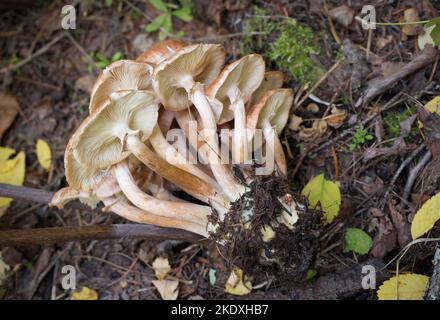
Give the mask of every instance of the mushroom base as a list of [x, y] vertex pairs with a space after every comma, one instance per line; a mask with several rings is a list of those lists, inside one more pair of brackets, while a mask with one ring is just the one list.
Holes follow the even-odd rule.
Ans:
[[[282, 282], [284, 286], [288, 282], [299, 282], [305, 280], [309, 269], [314, 260], [319, 244], [322, 213], [315, 210], [306, 209], [306, 206], [296, 206], [302, 208], [297, 210], [298, 220], [290, 228], [279, 222], [282, 214], [283, 206], [278, 199], [286, 194], [295, 194], [289, 186], [285, 178], [273, 176], [256, 176], [249, 186], [250, 190], [234, 203], [223, 222], [213, 213], [210, 222], [216, 226], [215, 231], [210, 233], [210, 237], [219, 244], [220, 255], [230, 267], [237, 266], [241, 268], [245, 274], [253, 277], [255, 283], [263, 282], [269, 279]], [[271, 233], [270, 240], [263, 236], [263, 227], [270, 225], [274, 233]]]

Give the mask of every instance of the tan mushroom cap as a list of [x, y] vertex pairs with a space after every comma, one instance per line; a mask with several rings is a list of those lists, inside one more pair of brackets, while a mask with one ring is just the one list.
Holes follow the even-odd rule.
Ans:
[[149, 49], [137, 57], [136, 61], [141, 62], [151, 63], [156, 65], [169, 58], [173, 55], [180, 49], [186, 46], [187, 44], [181, 40], [173, 39], [168, 39], [155, 44]]
[[158, 114], [158, 107], [154, 93], [150, 91], [127, 91], [113, 94], [110, 100], [105, 103], [94, 113], [87, 118], [76, 132], [76, 137], [73, 141], [72, 147], [75, 158], [84, 166], [95, 168], [106, 168], [125, 159], [131, 154], [123, 148], [126, 136], [130, 134], [139, 135], [144, 139], [151, 134], [157, 122]]
[[265, 68], [265, 63], [262, 57], [257, 54], [250, 54], [226, 66], [220, 74], [207, 89], [206, 92], [210, 99], [214, 99], [218, 101], [222, 104], [222, 111], [217, 123], [222, 124], [231, 120], [234, 118], [234, 112], [228, 108], [231, 104], [231, 97], [238, 93], [233, 91], [238, 89], [241, 99], [242, 97], [244, 104], [249, 100], [252, 94], [260, 85], [263, 80]]
[[284, 80], [284, 74], [280, 71], [269, 71], [264, 74], [264, 78], [259, 87], [253, 93], [249, 102], [249, 105], [252, 106], [262, 99], [261, 98], [268, 92], [268, 91], [281, 88], [283, 84]]
[[220, 45], [214, 44], [199, 44], [184, 47], [176, 52], [173, 56], [159, 64], [155, 70], [153, 77], [153, 87], [165, 108], [174, 111], [178, 111], [186, 109], [191, 104], [188, 98], [188, 94], [184, 87], [184, 82], [199, 82], [208, 85], [216, 78], [220, 71], [225, 59], [225, 54], [223, 49]]
[[254, 132], [256, 128], [262, 128], [263, 122], [268, 121], [279, 136], [288, 121], [290, 111], [293, 101], [293, 91], [290, 89], [275, 89], [267, 92], [259, 102], [250, 109], [247, 118], [247, 128]]
[[92, 113], [96, 111], [109, 97], [112, 93], [123, 90], [145, 90], [151, 88], [151, 77], [153, 70], [152, 66], [146, 63], [139, 62], [128, 60], [121, 60], [112, 63], [101, 72], [93, 87], [91, 94], [91, 98], [89, 106], [89, 112]]

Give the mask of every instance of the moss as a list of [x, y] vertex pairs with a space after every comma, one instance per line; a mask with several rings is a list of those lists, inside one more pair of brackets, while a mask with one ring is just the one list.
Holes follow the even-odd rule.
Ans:
[[242, 50], [244, 54], [251, 52], [258, 52], [266, 54], [267, 58], [279, 68], [289, 72], [296, 80], [303, 84], [315, 82], [323, 72], [311, 58], [311, 54], [319, 54], [319, 49], [315, 44], [313, 31], [309, 27], [301, 25], [295, 19], [283, 19], [275, 20], [263, 9], [254, 6], [252, 16], [243, 22], [243, 30], [245, 34], [242, 44]]
[[[401, 136], [400, 122], [404, 121], [414, 114], [416, 111], [415, 107], [406, 105], [405, 109], [398, 111], [390, 111], [385, 115], [383, 119], [385, 134], [387, 138], [393, 138]], [[412, 133], [414, 133], [412, 129]]]

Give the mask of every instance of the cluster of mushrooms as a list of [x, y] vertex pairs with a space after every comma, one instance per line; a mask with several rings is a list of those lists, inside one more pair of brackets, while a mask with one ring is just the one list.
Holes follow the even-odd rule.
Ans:
[[[259, 54], [250, 54], [224, 67], [226, 53], [220, 44], [202, 44], [188, 45], [180, 41], [168, 40], [159, 43], [133, 61], [123, 60], [112, 63], [100, 74], [92, 90], [88, 115], [70, 139], [65, 152], [65, 174], [69, 186], [58, 191], [50, 204], [60, 207], [76, 198], [92, 206], [102, 201], [106, 209], [131, 221], [171, 228], [183, 229], [207, 237], [217, 229], [210, 219], [214, 211], [219, 219], [224, 219], [230, 212], [231, 205], [248, 192], [253, 175], [249, 173], [249, 168], [255, 169], [255, 147], [251, 147], [257, 130], [261, 130], [263, 138], [259, 149], [265, 147], [265, 159], [274, 158], [275, 174], [280, 176], [286, 173], [286, 160], [279, 136], [287, 122], [293, 99], [292, 89], [282, 89], [283, 75], [280, 71], [265, 72], [265, 62]], [[191, 163], [166, 138], [168, 130], [180, 128], [188, 149], [196, 153], [207, 162]], [[296, 211], [297, 205], [290, 194], [278, 197], [285, 209], [273, 223], [292, 227], [298, 218]], [[233, 158], [232, 164], [218, 161], [221, 145], [219, 129], [231, 129], [229, 151]], [[190, 201], [173, 195], [178, 189], [200, 201]], [[252, 208], [243, 211], [241, 220], [245, 222], [253, 215]], [[192, 133], [190, 123], [196, 121], [196, 142], [188, 138]], [[263, 232], [265, 240], [271, 238], [271, 225], [266, 225]], [[242, 179], [238, 179], [236, 170], [240, 170]]]

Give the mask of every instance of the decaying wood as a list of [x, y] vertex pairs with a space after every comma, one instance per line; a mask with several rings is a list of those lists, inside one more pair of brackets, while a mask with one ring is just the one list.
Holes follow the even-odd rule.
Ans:
[[385, 77], [376, 78], [369, 83], [367, 88], [360, 98], [356, 101], [355, 107], [359, 107], [364, 105], [370, 101], [374, 98], [383, 93], [392, 87], [395, 83], [431, 63], [433, 63], [438, 56], [438, 50], [430, 46], [426, 46], [422, 53], [413, 59], [404, 66], [395, 72]]
[[[137, 224], [117, 224], [115, 225], [87, 226], [77, 227], [43, 228], [6, 230], [0, 231], [0, 247], [36, 244], [47, 244], [74, 241], [79, 241], [101, 239], [119, 239], [124, 238], [154, 240], [177, 240], [194, 242], [202, 238], [188, 231], [167, 228], [163, 228], [151, 225]], [[0, 184], [0, 197], [10, 197], [19, 200], [42, 203], [48, 204], [53, 196], [52, 192], [32, 188]], [[78, 202], [72, 202], [69, 206], [76, 209], [84, 209], [86, 206]]]
[[433, 261], [434, 267], [434, 271], [430, 279], [428, 289], [426, 292], [424, 299], [427, 300], [440, 300], [440, 248], [437, 248]]

